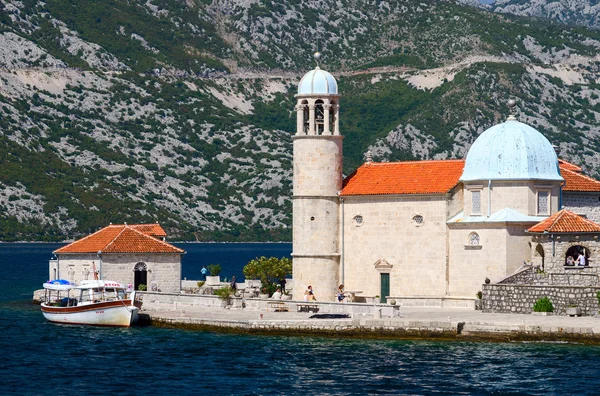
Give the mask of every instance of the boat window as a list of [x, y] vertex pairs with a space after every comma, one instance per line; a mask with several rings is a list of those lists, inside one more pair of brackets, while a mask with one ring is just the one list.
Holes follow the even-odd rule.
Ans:
[[117, 291], [118, 295], [118, 299], [125, 299], [125, 291], [122, 289], [118, 289]]

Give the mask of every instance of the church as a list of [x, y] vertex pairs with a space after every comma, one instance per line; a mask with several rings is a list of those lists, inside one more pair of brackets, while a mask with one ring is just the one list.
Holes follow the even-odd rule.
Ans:
[[600, 213], [600, 182], [583, 175], [581, 167], [558, 159], [556, 149], [540, 132], [511, 115], [502, 123], [490, 127], [477, 138], [464, 159], [374, 163], [367, 152], [365, 163], [344, 179], [342, 174], [343, 136], [340, 126], [340, 95], [334, 75], [317, 67], [301, 78], [296, 97], [297, 128], [293, 140], [293, 259], [294, 299], [301, 300], [305, 289], [311, 284], [318, 301], [334, 301], [338, 286], [342, 283], [347, 291], [383, 302], [392, 297], [406, 305], [470, 307], [485, 282], [498, 282], [526, 266], [547, 270], [563, 271], [568, 255], [583, 253], [586, 261], [585, 271], [597, 272], [594, 259], [600, 249], [598, 244]]

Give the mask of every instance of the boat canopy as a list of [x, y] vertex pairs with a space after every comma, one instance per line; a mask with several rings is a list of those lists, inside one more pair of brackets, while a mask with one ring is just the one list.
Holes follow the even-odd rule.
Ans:
[[72, 289], [75, 285], [69, 281], [61, 279], [56, 279], [58, 280], [50, 280], [44, 283], [43, 286], [45, 289], [56, 290], [68, 290]]
[[106, 280], [84, 280], [80, 282], [81, 283], [73, 288], [80, 289], [104, 288], [127, 289], [126, 285], [122, 284], [118, 282]]

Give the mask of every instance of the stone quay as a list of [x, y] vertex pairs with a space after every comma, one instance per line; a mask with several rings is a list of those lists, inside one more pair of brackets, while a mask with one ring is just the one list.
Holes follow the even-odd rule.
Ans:
[[311, 302], [290, 300], [286, 301], [255, 298], [233, 297], [225, 301], [216, 296], [179, 293], [143, 292], [143, 305], [139, 324], [146, 325], [259, 335], [305, 335], [366, 338], [417, 339], [503, 341], [564, 341], [600, 344], [600, 318], [593, 316], [546, 316], [531, 314], [490, 313], [470, 308], [448, 307], [441, 303], [437, 306], [407, 306], [382, 304]]

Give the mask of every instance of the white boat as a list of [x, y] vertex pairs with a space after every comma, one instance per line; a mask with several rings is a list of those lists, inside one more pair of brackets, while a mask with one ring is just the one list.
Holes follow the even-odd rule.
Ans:
[[103, 280], [92, 280], [82, 281], [78, 286], [65, 280], [54, 280], [44, 283], [45, 295], [44, 301], [41, 305], [41, 309], [45, 318], [51, 322], [71, 324], [110, 326], [130, 326], [137, 321], [140, 303], [135, 300], [135, 290], [128, 297], [126, 286], [121, 283]]

